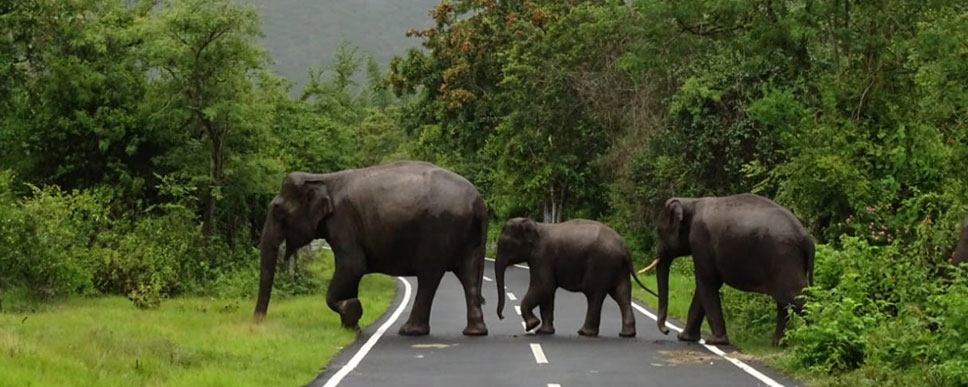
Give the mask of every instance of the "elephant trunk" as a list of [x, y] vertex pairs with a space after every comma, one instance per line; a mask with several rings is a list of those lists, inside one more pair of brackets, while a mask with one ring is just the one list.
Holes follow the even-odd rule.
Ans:
[[255, 308], [254, 317], [257, 321], [261, 321], [266, 315], [272, 289], [281, 239], [281, 231], [271, 212], [267, 217], [263, 230], [260, 244], [261, 256], [261, 263], [260, 282], [257, 303]]
[[669, 281], [669, 273], [672, 259], [659, 259], [657, 267], [658, 299], [659, 304], [658, 311], [657, 325], [660, 332], [664, 334], [668, 334], [669, 330], [666, 326], [667, 313], [668, 309], [668, 301], [669, 289], [668, 285]]
[[498, 314], [499, 319], [504, 319], [503, 312], [505, 305], [505, 273], [508, 262], [506, 258], [499, 255], [495, 261], [495, 280], [498, 293], [497, 316]]

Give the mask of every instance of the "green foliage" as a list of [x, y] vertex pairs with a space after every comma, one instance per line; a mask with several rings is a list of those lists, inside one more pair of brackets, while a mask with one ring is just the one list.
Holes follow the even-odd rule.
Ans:
[[90, 249], [99, 230], [106, 223], [105, 198], [103, 193], [82, 192], [66, 193], [54, 187], [34, 188], [30, 199], [22, 202], [13, 200], [10, 189], [11, 173], [0, 174], [0, 212], [4, 215], [0, 224], [0, 278], [2, 288], [27, 287], [35, 297], [47, 298], [76, 293], [88, 293], [94, 290], [92, 278], [94, 254]]
[[964, 357], [963, 341], [966, 285], [964, 270], [948, 269], [944, 278], [896, 244], [873, 246], [856, 237], [842, 237], [842, 250], [823, 245], [818, 246], [816, 284], [810, 291], [803, 320], [788, 331], [787, 342], [792, 346], [791, 357], [794, 365], [818, 375], [839, 374], [856, 370], [879, 382], [898, 381], [904, 371], [929, 373], [935, 385], [962, 385], [965, 381], [960, 366]]

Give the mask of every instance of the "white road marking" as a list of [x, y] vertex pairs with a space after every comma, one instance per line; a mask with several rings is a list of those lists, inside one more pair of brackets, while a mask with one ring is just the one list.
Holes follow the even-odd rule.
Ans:
[[546, 385], [548, 386], [546, 387], [561, 387], [561, 385], [559, 384], [550, 383]]
[[410, 283], [401, 276], [396, 278], [403, 283], [405, 290], [403, 298], [400, 304], [393, 313], [366, 342], [354, 356], [335, 374], [326, 382], [323, 387], [336, 387], [342, 380], [346, 376], [354, 369], [355, 369], [362, 360], [386, 331], [400, 316], [408, 304], [412, 292]]
[[511, 292], [507, 292], [507, 295], [510, 300], [515, 301], [517, 300], [516, 296]]
[[523, 321], [522, 320], [521, 324], [523, 328], [527, 331], [526, 327], [526, 323]]
[[515, 311], [518, 315], [521, 315], [521, 310], [520, 306], [515, 305], [514, 307]]
[[[521, 264], [515, 264], [514, 267], [516, 267], [524, 269], [529, 269], [529, 267]], [[489, 258], [485, 257], [485, 259], [491, 261], [496, 261], [492, 258]]]
[[531, 343], [530, 346], [536, 361], [536, 363], [541, 364], [547, 364], [548, 361], [539, 343]]
[[[784, 386], [745, 363], [740, 360], [729, 356], [716, 346], [705, 344], [704, 340], [700, 340], [700, 344], [713, 353], [725, 359], [752, 376], [771, 387], [784, 387]], [[633, 308], [652, 319], [657, 321], [657, 316], [645, 308], [634, 302], [632, 304]], [[674, 331], [682, 333], [683, 329], [667, 321], [666, 326]]]
[[486, 276], [483, 276], [484, 281], [490, 282], [494, 281], [492, 279]]

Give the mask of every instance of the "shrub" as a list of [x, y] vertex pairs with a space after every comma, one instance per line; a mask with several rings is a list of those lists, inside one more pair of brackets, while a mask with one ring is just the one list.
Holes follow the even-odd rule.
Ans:
[[93, 290], [92, 275], [93, 267], [91, 249], [100, 229], [108, 226], [107, 206], [110, 196], [106, 191], [74, 191], [68, 194], [55, 187], [32, 188], [32, 196], [22, 201], [15, 200], [11, 192], [12, 174], [0, 174], [0, 241], [0, 287], [22, 286], [28, 288], [34, 296], [46, 298], [75, 293], [86, 293]]

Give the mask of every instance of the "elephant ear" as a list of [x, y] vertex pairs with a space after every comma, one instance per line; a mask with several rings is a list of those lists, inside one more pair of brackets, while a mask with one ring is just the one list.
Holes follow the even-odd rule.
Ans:
[[525, 241], [529, 244], [533, 246], [536, 242], [538, 238], [537, 226], [533, 220], [529, 219], [524, 219], [520, 224], [520, 231]]
[[671, 224], [671, 229], [676, 230], [680, 229], [682, 221], [684, 217], [682, 203], [678, 200], [670, 200], [666, 207], [666, 211], [668, 211], [668, 218]]
[[304, 199], [307, 206], [309, 215], [313, 224], [317, 226], [319, 223], [333, 212], [332, 199], [325, 184], [322, 180], [308, 179], [303, 182]]

